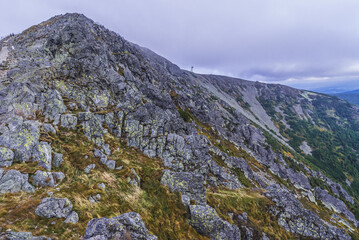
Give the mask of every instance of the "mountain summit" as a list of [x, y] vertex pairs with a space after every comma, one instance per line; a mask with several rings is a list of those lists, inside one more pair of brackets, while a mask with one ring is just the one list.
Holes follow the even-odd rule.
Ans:
[[51, 18], [16, 35], [6, 37], [0, 44], [0, 239], [235, 239], [359, 239], [358, 223], [359, 213], [359, 108], [337, 98], [281, 85], [267, 84], [220, 76], [198, 74], [184, 70], [149, 50], [129, 42], [80, 14], [66, 14]]

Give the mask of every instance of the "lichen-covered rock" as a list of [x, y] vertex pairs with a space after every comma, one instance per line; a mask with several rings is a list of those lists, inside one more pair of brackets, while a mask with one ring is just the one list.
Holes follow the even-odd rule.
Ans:
[[220, 239], [241, 240], [241, 233], [238, 227], [229, 223], [225, 221], [220, 218], [215, 210], [209, 206], [190, 205], [190, 210], [191, 218], [190, 223], [193, 228], [198, 232], [206, 236], [210, 237], [210, 239]]
[[62, 163], [64, 161], [63, 158], [63, 154], [59, 153], [55, 153], [53, 154], [52, 165], [55, 167], [59, 167]]
[[39, 136], [40, 136], [39, 123], [35, 121], [29, 120], [23, 122], [21, 118], [16, 120], [16, 124], [14, 121], [9, 123], [9, 127], [0, 137], [0, 145], [14, 150], [15, 156], [16, 159], [22, 161], [28, 161], [32, 154], [33, 148], [38, 144]]
[[46, 108], [44, 112], [45, 115], [48, 119], [53, 120], [57, 118], [61, 114], [65, 112], [66, 112], [66, 107], [63, 101], [61, 94], [56, 90], [52, 90], [44, 94], [44, 100], [46, 103]]
[[302, 204], [296, 199], [294, 195], [285, 188], [278, 185], [272, 185], [266, 188], [267, 192], [264, 194], [275, 203], [275, 207], [272, 208], [272, 213], [278, 218], [278, 222], [280, 226], [284, 227], [287, 231], [306, 237], [311, 237], [317, 239], [332, 239], [347, 240], [351, 239], [345, 232], [344, 230], [331, 226], [327, 223], [322, 220], [313, 212], [304, 208]]
[[72, 114], [63, 114], [65, 115], [61, 115], [61, 126], [67, 128], [76, 129], [77, 121], [77, 117]]
[[35, 214], [41, 217], [52, 218], [52, 217], [61, 218], [65, 218], [69, 215], [72, 210], [73, 206], [71, 202], [66, 198], [55, 198], [50, 197], [43, 199], [40, 204], [35, 210]]
[[14, 158], [14, 154], [12, 150], [9, 149], [4, 147], [0, 147], [0, 167], [6, 167], [11, 166]]
[[85, 136], [86, 136], [93, 141], [96, 145], [101, 146], [104, 144], [103, 136], [104, 132], [101, 122], [99, 120], [93, 113], [89, 112], [80, 112], [82, 113], [78, 113], [78, 121], [82, 121], [82, 125]]
[[158, 238], [155, 236], [150, 234], [148, 230], [145, 226], [139, 214], [133, 212], [129, 212], [109, 219], [107, 218], [92, 219], [88, 224], [86, 230], [84, 238], [85, 240], [106, 239], [122, 239], [129, 238], [127, 239], [150, 240], [155, 240]]
[[48, 142], [41, 142], [36, 145], [35, 146], [33, 152], [33, 161], [37, 161], [39, 166], [45, 167], [44, 168], [48, 171], [52, 170], [51, 169], [52, 155], [52, 149]]
[[72, 223], [74, 224], [78, 222], [79, 218], [79, 217], [77, 213], [78, 212], [72, 211], [67, 217], [64, 222], [67, 223]]
[[21, 191], [32, 192], [34, 192], [34, 188], [28, 181], [28, 174], [23, 174], [20, 172], [16, 170], [12, 170], [4, 171], [6, 170], [0, 168], [0, 193], [6, 193], [8, 192], [13, 193]]
[[50, 133], [56, 134], [56, 129], [52, 126], [53, 125], [49, 123], [45, 123], [42, 125], [42, 129], [45, 131], [43, 132]]
[[7, 231], [5, 232], [0, 232], [0, 240], [50, 240], [52, 239], [44, 236], [33, 236], [32, 233], [28, 232], [21, 232]]
[[[175, 172], [168, 170], [164, 170], [163, 175], [161, 179], [161, 184], [167, 186], [171, 191], [176, 192], [180, 192], [189, 198], [184, 197], [183, 199], [193, 200], [199, 205], [206, 205], [206, 190], [204, 184], [204, 177], [201, 175], [188, 172]], [[183, 203], [186, 205], [190, 205], [189, 201]]]
[[37, 186], [41, 186], [45, 187], [47, 186], [54, 187], [58, 185], [65, 177], [65, 175], [61, 172], [49, 172], [37, 170], [34, 176], [32, 176], [32, 181], [33, 185]]

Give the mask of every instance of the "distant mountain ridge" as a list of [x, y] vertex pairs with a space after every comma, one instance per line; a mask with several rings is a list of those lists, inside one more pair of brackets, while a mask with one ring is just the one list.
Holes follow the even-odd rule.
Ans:
[[330, 95], [336, 96], [349, 102], [353, 104], [359, 105], [359, 89], [355, 89], [357, 90], [350, 91], [339, 93], [332, 94]]

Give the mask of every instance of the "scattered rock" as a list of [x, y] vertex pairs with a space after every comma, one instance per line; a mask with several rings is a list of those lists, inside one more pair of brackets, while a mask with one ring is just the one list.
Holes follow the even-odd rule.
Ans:
[[73, 224], [77, 223], [79, 219], [78, 214], [74, 211], [72, 211], [67, 217], [64, 222], [67, 223], [73, 223]]
[[90, 172], [91, 174], [91, 170], [94, 169], [95, 169], [96, 165], [95, 164], [91, 164], [87, 166], [86, 166], [85, 170], [84, 168], [85, 173], [89, 174]]
[[44, 236], [37, 237], [32, 235], [32, 233], [28, 232], [21, 232], [8, 231], [0, 233], [0, 240], [51, 240], [51, 238], [48, 238]]
[[94, 196], [91, 196], [89, 197], [89, 201], [90, 203], [94, 203], [99, 202], [100, 198], [101, 200], [101, 196], [102, 195], [98, 194]]
[[104, 183], [100, 183], [97, 185], [100, 189], [101, 187], [104, 191], [106, 187]]
[[52, 161], [52, 165], [55, 167], [59, 167], [62, 163], [64, 161], [63, 158], [63, 154], [59, 153], [54, 153], [53, 159]]
[[32, 183], [36, 186], [43, 186], [43, 187], [47, 186], [54, 187], [58, 185], [65, 177], [65, 175], [61, 172], [49, 172], [37, 170], [34, 176], [32, 176]]
[[21, 191], [32, 192], [34, 192], [35, 188], [28, 182], [28, 174], [23, 174], [20, 172], [16, 170], [12, 170], [4, 171], [4, 170], [0, 168], [0, 193], [6, 193], [8, 192], [13, 193]]
[[35, 209], [35, 214], [41, 217], [52, 218], [52, 217], [61, 218], [65, 218], [69, 215], [72, 210], [73, 206], [71, 202], [66, 198], [57, 198], [50, 197], [43, 199], [39, 206]]
[[84, 238], [85, 240], [106, 239], [127, 239], [150, 240], [155, 240], [158, 238], [155, 236], [150, 234], [148, 230], [145, 226], [141, 218], [138, 213], [133, 212], [129, 212], [109, 219], [104, 217], [105, 218], [94, 219], [90, 220], [87, 226]]

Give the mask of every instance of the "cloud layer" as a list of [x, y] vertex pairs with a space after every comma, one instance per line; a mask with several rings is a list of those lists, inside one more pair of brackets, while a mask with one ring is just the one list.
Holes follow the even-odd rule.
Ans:
[[302, 88], [312, 89], [330, 87], [359, 88], [359, 0], [253, 0], [249, 1], [235, 0], [214, 1], [202, 0], [185, 0], [177, 1], [155, 0], [110, 0], [106, 1], [82, 0], [66, 0], [58, 1], [36, 0], [31, 1], [23, 0], [5, 1], [2, 5], [3, 11], [0, 15], [0, 20], [3, 24], [0, 30], [0, 36], [13, 32], [19, 32], [54, 15], [69, 12], [80, 12], [120, 34], [129, 40], [151, 49], [182, 67], [189, 70], [192, 65], [197, 72], [223, 74], [251, 80], [280, 83]]

